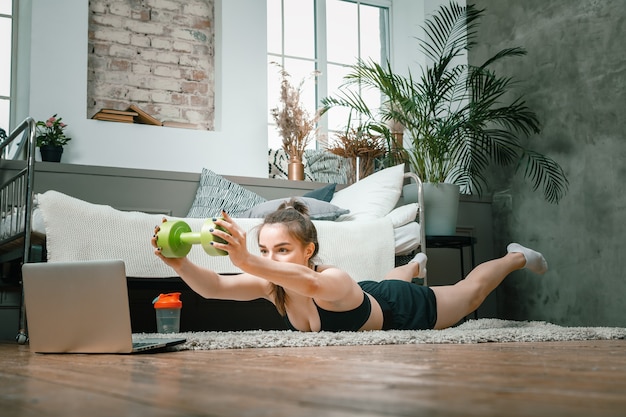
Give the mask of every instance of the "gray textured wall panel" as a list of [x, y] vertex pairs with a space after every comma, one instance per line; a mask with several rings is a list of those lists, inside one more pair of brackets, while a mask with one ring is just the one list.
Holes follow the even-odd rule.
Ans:
[[626, 117], [626, 2], [622, 0], [525, 0], [521, 1], [473, 0], [474, 4], [486, 11], [479, 30], [478, 45], [470, 55], [470, 61], [476, 64], [503, 47], [520, 46], [527, 49], [528, 56], [501, 65], [498, 70], [521, 81], [518, 91], [525, 95], [528, 104], [540, 117], [542, 133], [528, 139], [528, 146], [557, 160], [564, 168], [570, 181], [570, 191], [558, 206], [549, 204], [512, 170], [493, 170], [495, 249], [502, 250], [510, 240], [535, 247], [546, 255], [551, 269], [543, 278], [524, 272], [513, 273], [498, 290], [499, 315], [506, 318], [546, 320], [567, 325], [626, 325], [626, 255], [624, 251], [626, 236]]

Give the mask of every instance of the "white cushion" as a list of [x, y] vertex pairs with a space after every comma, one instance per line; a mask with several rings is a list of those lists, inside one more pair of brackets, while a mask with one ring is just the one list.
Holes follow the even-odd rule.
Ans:
[[340, 216], [337, 221], [356, 220], [368, 220], [381, 218], [387, 215], [395, 206], [401, 194], [402, 187], [404, 180], [404, 164], [400, 164], [374, 173], [351, 185], [341, 190], [336, 191], [331, 201], [332, 204], [350, 211], [350, 213]]
[[405, 205], [398, 207], [394, 209], [384, 217], [386, 217], [390, 219], [394, 228], [402, 226], [412, 221], [416, 220], [418, 209], [418, 203], [410, 203]]
[[396, 256], [406, 255], [411, 253], [417, 249], [420, 245], [420, 231], [421, 229], [419, 223], [415, 222], [410, 222], [404, 225], [393, 229], [395, 244], [395, 252]]

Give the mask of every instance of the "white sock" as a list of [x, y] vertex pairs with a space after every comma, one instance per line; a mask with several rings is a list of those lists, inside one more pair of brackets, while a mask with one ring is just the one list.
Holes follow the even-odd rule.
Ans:
[[421, 252], [415, 255], [415, 257], [408, 263], [418, 263], [419, 265], [419, 270], [417, 278], [424, 278], [426, 275], [427, 270], [426, 269], [427, 257], [425, 253]]
[[548, 267], [547, 262], [541, 253], [525, 247], [517, 243], [512, 243], [507, 246], [507, 252], [518, 252], [523, 254], [526, 260], [525, 268], [526, 268], [535, 273], [539, 274], [543, 274], [547, 271]]

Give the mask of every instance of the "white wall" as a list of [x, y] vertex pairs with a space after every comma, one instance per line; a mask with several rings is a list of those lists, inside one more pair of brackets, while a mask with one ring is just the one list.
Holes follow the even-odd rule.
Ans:
[[[391, 26], [392, 30], [392, 61], [396, 72], [407, 75], [410, 70], [416, 79], [420, 72], [420, 67], [426, 63], [423, 55], [419, 54], [419, 43], [417, 38], [423, 38], [424, 36], [422, 25], [425, 19], [430, 17], [441, 4], [448, 4], [449, 0], [393, 0], [393, 9]], [[466, 5], [466, 0], [455, 0], [459, 5]]]
[[266, 155], [267, 151], [266, 126], [267, 121], [265, 51], [265, 2], [254, 0], [216, 1], [216, 109], [216, 131], [203, 131], [95, 121], [86, 118], [88, 2], [80, 0], [59, 0], [53, 1], [33, 0], [32, 15], [30, 113], [37, 121], [58, 112], [69, 125], [68, 132], [73, 139], [66, 148], [63, 161], [69, 163], [199, 172], [204, 166], [226, 175], [267, 176]]
[[[106, 122], [87, 119], [86, 111], [88, 28], [88, 2], [83, 0], [32, 0], [23, 2], [26, 6], [32, 1], [32, 11], [30, 49], [30, 84], [21, 86], [29, 105], [20, 104], [17, 111], [26, 112], [17, 116], [19, 120], [29, 115], [41, 121], [57, 112], [69, 126], [68, 133], [72, 138], [63, 155], [63, 162], [78, 164], [199, 172], [204, 166], [220, 174], [259, 177], [267, 177], [267, 124], [268, 116], [266, 82], [266, 8], [263, 0], [216, 0], [216, 131], [203, 131]], [[398, 70], [418, 65], [416, 35], [425, 13], [444, 0], [429, 0], [424, 3], [413, 0], [394, 0], [392, 56]]]
[[421, 36], [421, 30], [420, 26], [425, 16], [425, 8], [422, 1], [408, 0], [394, 0], [393, 5], [391, 19], [391, 39], [392, 43], [391, 58], [395, 71], [402, 74], [407, 75], [408, 71], [417, 73], [419, 67], [423, 62], [417, 53], [418, 49], [418, 42], [415, 38]]

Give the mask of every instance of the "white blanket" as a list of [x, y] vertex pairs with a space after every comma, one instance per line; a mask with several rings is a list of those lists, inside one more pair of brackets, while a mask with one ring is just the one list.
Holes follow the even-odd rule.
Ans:
[[[176, 273], [155, 256], [150, 241], [155, 226], [162, 221], [163, 216], [138, 212], [124, 212], [105, 205], [94, 204], [54, 191], [48, 191], [39, 195], [39, 206], [46, 227], [48, 262], [79, 261], [101, 259], [121, 259], [125, 262], [127, 275], [133, 277], [174, 277]], [[392, 224], [387, 218], [376, 220], [342, 222], [314, 221], [317, 228], [320, 245], [319, 263], [335, 265], [345, 270], [357, 281], [370, 279], [379, 280], [394, 266], [394, 237]], [[228, 256], [208, 256], [199, 245], [195, 245], [188, 256], [193, 262], [221, 273], [235, 273], [242, 272], [231, 263]], [[236, 219], [239, 225], [250, 232], [262, 219]], [[251, 253], [259, 254], [254, 231], [248, 234], [248, 246]], [[194, 231], [199, 231], [205, 219], [184, 219]]]

